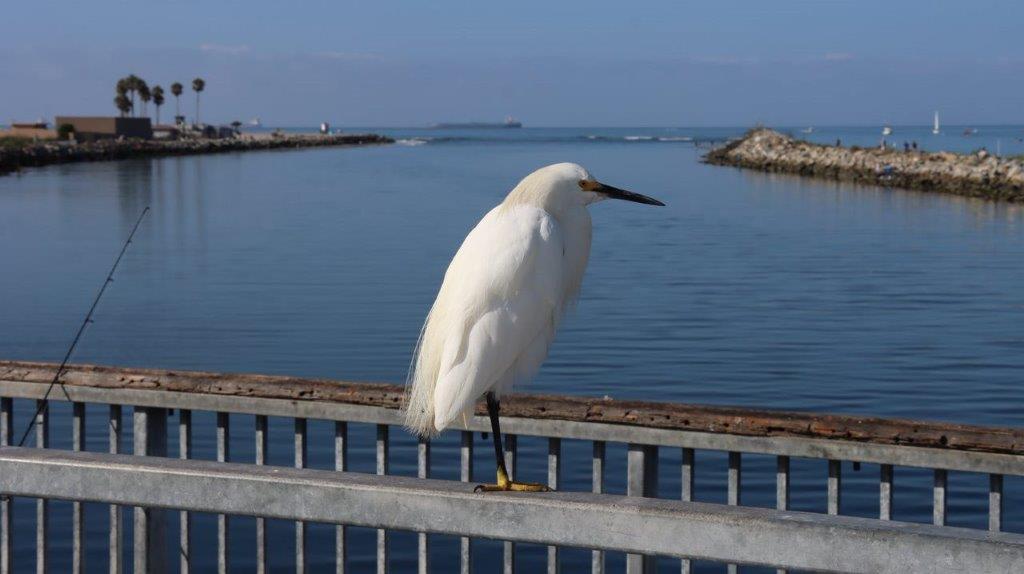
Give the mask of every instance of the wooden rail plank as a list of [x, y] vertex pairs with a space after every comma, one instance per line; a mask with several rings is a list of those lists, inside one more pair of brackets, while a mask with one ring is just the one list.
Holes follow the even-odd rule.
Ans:
[[[510, 395], [502, 400], [502, 416], [600, 423], [758, 437], [807, 437], [903, 446], [1010, 454], [1024, 454], [1024, 429], [848, 415], [822, 414], [701, 405], [546, 395]], [[322, 401], [396, 409], [401, 408], [404, 393], [402, 386], [248, 374], [233, 374], [73, 365], [62, 376], [65, 385], [114, 389], [160, 390], [176, 392], [309, 401]], [[47, 384], [51, 381], [57, 364], [0, 361], [0, 381]], [[486, 415], [482, 402], [477, 408], [477, 415]]]

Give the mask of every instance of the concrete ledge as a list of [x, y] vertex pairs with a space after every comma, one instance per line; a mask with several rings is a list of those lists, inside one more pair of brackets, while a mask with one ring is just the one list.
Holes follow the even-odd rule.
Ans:
[[11, 495], [101, 502], [406, 530], [684, 557], [822, 571], [897, 573], [955, 571], [988, 572], [1024, 572], [1024, 535], [796, 512], [570, 492], [527, 494], [475, 494], [466, 483], [400, 477], [161, 458], [0, 447], [0, 491]]

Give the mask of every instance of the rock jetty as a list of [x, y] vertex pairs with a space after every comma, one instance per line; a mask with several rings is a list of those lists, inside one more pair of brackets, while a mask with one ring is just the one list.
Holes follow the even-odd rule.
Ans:
[[52, 164], [91, 161], [101, 161], [137, 158], [203, 154], [243, 151], [332, 146], [355, 146], [394, 143], [391, 138], [374, 134], [347, 134], [325, 135], [303, 134], [261, 134], [219, 139], [186, 139], [166, 141], [156, 140], [100, 140], [86, 143], [50, 142], [27, 143], [19, 146], [5, 145], [0, 140], [0, 175], [28, 167], [38, 167]]
[[787, 173], [854, 182], [1015, 202], [1024, 202], [1024, 158], [998, 158], [983, 150], [972, 154], [958, 154], [947, 152], [904, 151], [888, 149], [827, 146], [801, 141], [769, 129], [759, 128], [750, 131], [744, 136], [706, 154], [702, 160], [707, 164], [733, 166], [769, 172]]

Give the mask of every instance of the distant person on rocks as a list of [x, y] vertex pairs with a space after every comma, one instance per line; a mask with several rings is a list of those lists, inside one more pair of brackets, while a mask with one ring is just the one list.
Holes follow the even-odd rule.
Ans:
[[840, 147], [842, 146], [841, 139], [837, 138], [836, 143], [836, 147]]
[[910, 150], [910, 145], [909, 143], [905, 141], [904, 144], [904, 150], [905, 152], [909, 152]]
[[917, 140], [913, 141], [911, 145], [913, 150], [916, 151], [918, 150], [918, 145], [916, 141]]

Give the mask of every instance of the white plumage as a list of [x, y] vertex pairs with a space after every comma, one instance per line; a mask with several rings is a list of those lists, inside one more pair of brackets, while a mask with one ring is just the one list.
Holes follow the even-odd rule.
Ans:
[[584, 167], [563, 162], [537, 170], [522, 180], [497, 207], [491, 210], [467, 236], [450, 264], [420, 336], [409, 377], [406, 405], [406, 424], [416, 435], [432, 436], [465, 414], [471, 415], [476, 401], [490, 391], [498, 398], [516, 384], [531, 379], [545, 359], [561, 317], [578, 292], [590, 252], [591, 220], [586, 205], [611, 196], [651, 203], [657, 201], [596, 183]]

